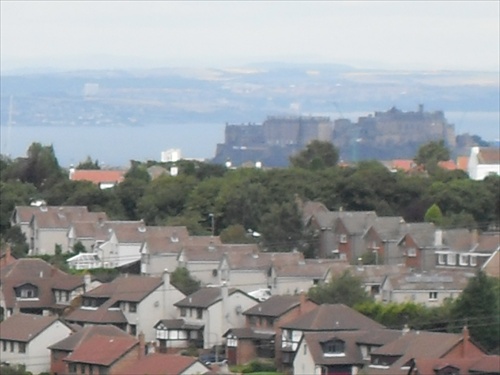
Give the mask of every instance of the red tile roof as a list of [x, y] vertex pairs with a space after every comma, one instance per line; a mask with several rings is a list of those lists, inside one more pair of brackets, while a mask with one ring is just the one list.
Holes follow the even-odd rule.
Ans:
[[82, 363], [93, 364], [107, 366], [111, 365], [126, 354], [135, 347], [139, 345], [139, 341], [132, 337], [112, 337], [101, 335], [94, 335], [77, 347], [64, 361]]
[[51, 349], [71, 352], [76, 348], [83, 342], [87, 340], [94, 335], [98, 335], [110, 337], [132, 337], [124, 331], [113, 325], [90, 325], [92, 326], [87, 326], [74, 333], [68, 337], [50, 346], [49, 349]]
[[124, 176], [126, 172], [121, 170], [80, 170], [76, 169], [74, 172], [70, 173], [70, 179], [74, 181], [89, 181], [95, 184], [108, 183], [119, 183], [124, 180]]
[[[127, 375], [141, 375], [145, 374], [152, 375], [176, 375], [181, 373], [197, 362], [196, 358], [186, 356], [167, 354], [162, 354], [156, 353], [144, 357], [138, 360], [127, 369]], [[210, 371], [207, 367], [206, 372]]]
[[462, 171], [466, 171], [468, 170], [469, 156], [459, 156], [456, 163], [457, 165], [457, 169], [464, 170]]
[[440, 161], [438, 162], [438, 166], [444, 169], [449, 170], [456, 170], [457, 168], [457, 166], [453, 160], [450, 160], [446, 161]]

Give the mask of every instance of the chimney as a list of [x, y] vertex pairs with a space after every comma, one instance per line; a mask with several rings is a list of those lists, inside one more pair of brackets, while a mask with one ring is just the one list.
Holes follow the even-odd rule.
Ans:
[[435, 230], [434, 239], [434, 246], [439, 247], [443, 245], [442, 236], [443, 234], [441, 229], [437, 229]]
[[162, 302], [163, 304], [163, 317], [167, 318], [168, 314], [168, 306], [172, 306], [172, 305], [171, 301], [169, 304], [169, 292], [172, 288], [170, 282], [170, 274], [167, 268], [165, 268], [162, 275], [163, 283], [162, 290], [163, 290], [162, 294], [163, 298]]
[[221, 291], [222, 303], [221, 310], [222, 314], [221, 319], [222, 317], [221, 324], [222, 332], [226, 332], [228, 328], [229, 309], [228, 294], [228, 287], [226, 281], [223, 281], [221, 285]]
[[87, 292], [91, 290], [91, 277], [90, 273], [86, 272], [84, 275], [84, 288], [85, 292]]
[[299, 306], [299, 311], [300, 315], [304, 314], [305, 312], [305, 307], [307, 300], [307, 296], [305, 292], [303, 291], [301, 291], [299, 298], [300, 303]]
[[402, 330], [402, 335], [405, 335], [410, 332], [410, 328], [409, 328], [408, 324], [405, 324]]
[[472, 248], [474, 248], [478, 245], [479, 241], [479, 236], [478, 231], [477, 229], [473, 229], [471, 233]]
[[470, 355], [469, 345], [470, 347], [470, 337], [468, 327], [465, 325], [463, 328], [463, 334], [462, 353], [462, 357], [465, 358], [466, 358], [469, 353]]
[[145, 336], [143, 332], [144, 331], [141, 331], [138, 336], [139, 342], [139, 348], [138, 359], [139, 359], [143, 358], [146, 353], [145, 340]]
[[165, 268], [162, 276], [165, 289], [166, 290], [170, 288], [170, 274], [167, 268]]

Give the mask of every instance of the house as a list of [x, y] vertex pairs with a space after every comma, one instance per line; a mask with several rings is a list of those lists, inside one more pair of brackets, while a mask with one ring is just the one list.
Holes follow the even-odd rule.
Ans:
[[55, 267], [40, 259], [34, 258], [22, 258], [2, 268], [0, 276], [0, 306], [5, 310], [5, 316], [9, 317], [16, 312], [44, 315], [62, 314], [64, 310], [68, 308], [74, 299], [98, 285], [98, 283], [91, 280], [90, 275], [79, 276], [67, 274]]
[[383, 283], [388, 276], [399, 275], [407, 272], [409, 270], [403, 265], [360, 265], [356, 266], [352, 266], [348, 269], [350, 273], [361, 280], [364, 286], [366, 293], [372, 297], [377, 301], [381, 301], [382, 297], [381, 288]]
[[100, 220], [107, 220], [107, 215], [103, 212], [89, 212], [85, 206], [61, 206], [55, 207], [42, 205], [33, 211], [30, 221], [28, 230], [29, 234], [29, 247], [32, 255], [44, 255], [42, 254], [54, 255], [56, 247], [59, 246], [62, 253], [66, 253], [70, 251], [68, 244], [68, 231], [72, 223], [78, 221], [92, 221], [97, 222]]
[[15, 206], [15, 207], [10, 217], [10, 223], [11, 227], [18, 226], [23, 234], [25, 235], [26, 241], [30, 241], [29, 240], [31, 236], [29, 225], [31, 220], [34, 213], [40, 211], [41, 206], [47, 207], [46, 202], [42, 200], [33, 201], [30, 206]]
[[130, 335], [118, 328], [112, 325], [99, 325], [95, 326], [88, 326], [80, 329], [69, 336], [49, 346], [51, 355], [50, 358], [50, 372], [54, 374], [62, 374], [67, 373], [67, 363], [63, 360], [66, 358], [82, 343], [91, 337], [97, 335], [105, 336], [110, 338], [117, 337], [130, 337]]
[[150, 277], [134, 275], [126, 275], [118, 277], [111, 282], [103, 284], [89, 292], [82, 295], [82, 302], [81, 306], [68, 314], [65, 320], [83, 326], [112, 324], [134, 336], [140, 332], [144, 332], [145, 338], [148, 342], [152, 341], [155, 337], [154, 325], [161, 319], [175, 318], [177, 312], [172, 302], [185, 298], [183, 294], [170, 284], [170, 277], [169, 272], [165, 271], [162, 277]]
[[126, 171], [122, 170], [90, 170], [76, 169], [71, 167], [69, 171], [69, 179], [72, 181], [88, 181], [96, 185], [102, 189], [112, 188], [123, 181]]
[[377, 216], [374, 211], [358, 212], [354, 211], [352, 212], [340, 212], [338, 217], [332, 227], [336, 241], [336, 249], [333, 250], [334, 257], [342, 260], [346, 260], [352, 264], [356, 264], [358, 259], [365, 251], [365, 246], [363, 236], [368, 228], [374, 223]]
[[127, 373], [127, 368], [138, 359], [145, 355], [144, 342], [143, 336], [140, 340], [130, 336], [125, 337], [101, 335], [97, 334], [88, 338], [82, 342], [63, 360], [67, 365], [67, 373], [80, 375], [89, 374], [101, 374], [118, 375]]
[[440, 375], [459, 374], [468, 375], [481, 374], [500, 375], [500, 356], [496, 355], [483, 355], [475, 357], [455, 358], [421, 358], [412, 360], [407, 375], [414, 375], [425, 374]]
[[87, 221], [76, 221], [72, 222], [67, 233], [68, 241], [68, 249], [72, 252], [76, 252], [75, 246], [78, 244], [84, 247], [86, 252], [90, 253], [94, 251], [96, 246], [103, 243], [108, 237], [109, 231], [106, 225], [107, 220], [97, 219], [99, 220]]
[[273, 294], [298, 294], [303, 291], [307, 291], [314, 286], [329, 281], [333, 275], [340, 274], [344, 271], [349, 268], [349, 264], [345, 261], [334, 259], [306, 259], [295, 264], [280, 266], [273, 265], [270, 271], [268, 284]]
[[474, 344], [470, 339], [468, 330], [465, 326], [462, 334], [455, 334], [435, 332], [417, 331], [411, 331], [371, 352], [370, 364], [367, 369], [367, 374], [407, 375], [415, 359], [446, 359], [469, 358], [476, 358], [486, 354], [483, 350]]
[[140, 250], [146, 236], [147, 228], [142, 220], [136, 221], [105, 221], [104, 226], [107, 231], [106, 240], [96, 242], [93, 252], [97, 254], [102, 263], [102, 268], [113, 268], [122, 267], [139, 261], [141, 257]]
[[73, 331], [71, 327], [55, 316], [43, 316], [31, 314], [25, 314], [19, 313], [9, 317], [0, 324], [0, 355], [2, 363], [7, 363], [11, 365], [24, 365], [27, 371], [34, 373], [48, 372], [50, 368], [50, 350], [47, 348], [53, 343], [69, 336]]
[[183, 246], [177, 257], [177, 267], [184, 267], [189, 271], [190, 275], [200, 281], [204, 285], [218, 285], [220, 281], [220, 277], [218, 271], [220, 264], [224, 254], [237, 252], [241, 253], [254, 254], [259, 252], [258, 244], [218, 244], [213, 241], [206, 245], [202, 245], [196, 244], [192, 245], [188, 244]]
[[169, 171], [165, 168], [158, 165], [154, 165], [147, 168], [147, 170], [148, 174], [152, 181], [162, 176], [170, 174], [169, 173]]
[[367, 229], [362, 236], [365, 249], [363, 255], [372, 254], [376, 265], [385, 264], [396, 264], [399, 262], [397, 242], [401, 237], [401, 230], [404, 226], [405, 222], [402, 217], [377, 217]]
[[126, 371], [128, 375], [197, 375], [210, 373], [210, 369], [203, 364], [197, 359], [193, 357], [179, 355], [155, 353], [143, 357], [130, 364]]
[[224, 283], [221, 287], [205, 287], [190, 295], [178, 301], [174, 305], [179, 310], [175, 319], [158, 319], [155, 325], [156, 333], [156, 338], [159, 342], [160, 352], [164, 353], [177, 351], [182, 348], [186, 348], [190, 346], [207, 349], [223, 345], [223, 334], [231, 327], [239, 327], [244, 325], [246, 319], [242, 313], [258, 303], [258, 301], [240, 290], [233, 288], [229, 289]]
[[306, 298], [305, 292], [300, 295], [293, 296], [289, 295], [275, 295], [245, 311], [246, 323], [244, 327], [234, 327], [229, 329], [224, 336], [227, 338], [226, 347], [226, 354], [229, 365], [243, 364], [257, 358], [274, 358], [277, 366], [281, 364], [281, 330], [280, 326], [317, 307], [317, 304]]
[[302, 339], [303, 334], [307, 332], [323, 332], [346, 331], [369, 330], [377, 330], [385, 328], [380, 324], [354, 310], [342, 304], [322, 304], [313, 310], [291, 321], [281, 325], [282, 331], [282, 343], [281, 347], [282, 355], [282, 364], [284, 368], [293, 366], [294, 357], [298, 347]]
[[376, 330], [337, 331], [331, 332], [308, 332], [303, 335], [297, 349], [293, 364], [293, 374], [315, 374], [319, 375], [336, 374], [344, 374], [355, 375], [369, 363], [370, 355], [370, 351], [374, 349], [390, 342], [401, 336], [403, 332], [395, 330], [382, 329]]
[[219, 280], [216, 284], [220, 284], [224, 281], [230, 286], [236, 287], [248, 293], [255, 290], [268, 287], [269, 274], [273, 266], [280, 268], [292, 267], [304, 261], [303, 253], [297, 252], [255, 252], [251, 253], [244, 251], [237, 251], [224, 253], [220, 262], [218, 269]]
[[406, 265], [406, 267], [421, 271], [426, 270], [430, 270], [435, 268], [435, 251], [449, 248], [442, 243], [442, 230], [436, 229], [433, 223], [412, 223], [410, 224], [404, 224], [401, 231], [403, 234], [397, 243], [398, 249], [398, 257], [400, 260], [396, 263], [401, 263]]
[[493, 277], [500, 278], [500, 249], [497, 249], [490, 257], [485, 263], [482, 268], [482, 271], [486, 273], [489, 276]]
[[202, 246], [207, 246], [211, 243], [221, 244], [219, 237], [203, 236], [190, 236], [185, 226], [160, 226], [156, 227], [148, 226], [145, 238], [140, 248], [141, 260], [141, 273], [147, 275], [157, 275], [162, 273], [164, 269], [175, 270], [177, 267], [177, 258], [182, 247], [195, 245]]
[[447, 298], [457, 298], [466, 286], [470, 278], [474, 276], [474, 273], [457, 270], [453, 271], [441, 270], [443, 271], [429, 271], [424, 273], [416, 272], [408, 272], [397, 274], [387, 275], [380, 287], [381, 290], [382, 302], [391, 303], [389, 302], [400, 303], [409, 302], [420, 303], [430, 307], [442, 305]]
[[474, 180], [482, 180], [491, 175], [500, 175], [500, 149], [496, 147], [480, 147], [476, 146], [471, 148], [468, 165], [468, 173], [470, 178]]

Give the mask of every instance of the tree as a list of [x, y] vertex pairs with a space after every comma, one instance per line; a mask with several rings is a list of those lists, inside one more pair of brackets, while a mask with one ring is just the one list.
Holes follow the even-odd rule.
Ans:
[[339, 157], [339, 152], [331, 143], [317, 140], [314, 140], [307, 145], [305, 149], [290, 158], [290, 162], [293, 167], [317, 170], [334, 166], [337, 164]]
[[341, 303], [351, 307], [358, 304], [368, 301], [370, 298], [363, 287], [363, 283], [361, 279], [353, 275], [347, 270], [339, 276], [333, 276], [330, 282], [320, 285], [315, 286], [309, 290], [309, 297], [318, 304], [327, 303], [334, 304]]
[[91, 157], [89, 155], [85, 160], [85, 161], [79, 163], [76, 167], [76, 169], [85, 170], [98, 170], [102, 169], [100, 168], [98, 160], [93, 161]]
[[221, 231], [220, 236], [221, 242], [225, 244], [235, 244], [254, 243], [255, 241], [251, 235], [245, 229], [242, 225], [238, 224], [234, 225], [231, 225]]
[[428, 172], [432, 174], [437, 170], [437, 165], [439, 161], [446, 161], [450, 159], [450, 152], [444, 143], [444, 139], [439, 141], [432, 141], [421, 146], [418, 151], [414, 159], [417, 165], [423, 165]]
[[429, 207], [424, 216], [425, 223], [426, 222], [431, 222], [435, 224], [436, 225], [441, 225], [443, 220], [443, 215], [438, 205], [434, 203], [433, 205]]
[[28, 148], [26, 163], [24, 173], [21, 180], [25, 182], [31, 183], [38, 188], [43, 190], [50, 189], [55, 182], [63, 176], [63, 172], [58, 163], [53, 146], [43, 146], [39, 143], [34, 143]]
[[452, 330], [460, 331], [464, 325], [468, 326], [471, 337], [486, 349], [493, 352], [500, 353], [500, 281], [488, 276], [480, 270], [475, 276], [469, 280], [468, 284], [456, 301], [452, 309]]
[[195, 292], [200, 289], [200, 282], [192, 278], [187, 268], [183, 267], [178, 267], [175, 271], [171, 273], [171, 284], [174, 286], [184, 294], [189, 295]]
[[262, 235], [264, 240], [264, 245], [272, 251], [290, 251], [293, 249], [301, 249], [300, 246], [303, 235], [302, 223], [299, 211], [294, 201], [281, 204], [272, 204], [269, 212], [263, 215], [259, 231]]

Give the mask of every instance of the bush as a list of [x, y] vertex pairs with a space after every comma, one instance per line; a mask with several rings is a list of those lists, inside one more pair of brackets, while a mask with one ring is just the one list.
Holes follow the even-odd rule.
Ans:
[[268, 372], [274, 372], [276, 371], [276, 367], [273, 362], [268, 362], [260, 360], [253, 360], [244, 366], [241, 370], [242, 373]]

